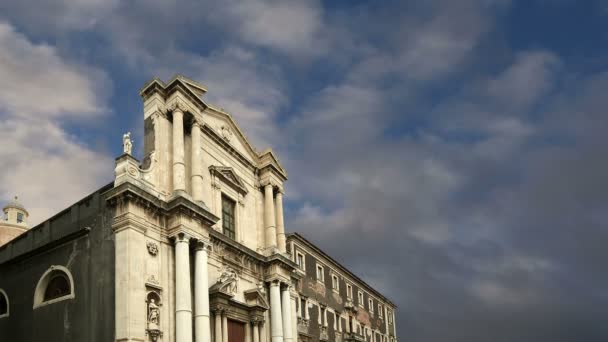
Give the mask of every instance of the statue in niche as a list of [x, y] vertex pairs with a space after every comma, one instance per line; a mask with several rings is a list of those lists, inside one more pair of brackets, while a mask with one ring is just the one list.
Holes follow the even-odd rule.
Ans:
[[160, 314], [159, 306], [155, 303], [155, 299], [152, 298], [149, 303], [148, 306], [148, 317], [149, 329], [158, 329]]
[[130, 135], [131, 137], [131, 132], [127, 132], [127, 133], [123, 135], [123, 153], [131, 155], [132, 153], [132, 141]]

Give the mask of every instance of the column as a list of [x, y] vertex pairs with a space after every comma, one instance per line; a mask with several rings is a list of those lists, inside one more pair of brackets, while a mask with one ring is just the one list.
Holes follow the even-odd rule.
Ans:
[[191, 135], [192, 139], [191, 173], [191, 177], [192, 197], [195, 201], [203, 201], [203, 187], [202, 164], [201, 141], [201, 130], [200, 123], [195, 120], [192, 125]]
[[292, 320], [291, 313], [291, 298], [290, 294], [289, 285], [282, 287], [282, 320], [283, 326], [284, 342], [293, 342], [293, 338], [292, 333], [293, 335], [292, 325], [291, 318]]
[[259, 325], [260, 335], [260, 342], [268, 342], [267, 339], [266, 328], [265, 321], [261, 321]]
[[214, 317], [215, 321], [215, 341], [213, 342], [222, 342], [222, 323], [221, 310], [217, 309], [216, 308]]
[[175, 239], [175, 290], [176, 300], [175, 304], [176, 310], [176, 342], [192, 342], [192, 316], [190, 278], [189, 238], [183, 234], [179, 234]]
[[251, 339], [252, 323], [248, 322], [246, 323], [245, 324], [245, 337], [244, 335], [245, 342], [252, 342]]
[[283, 192], [280, 188], [276, 195], [275, 204], [276, 208], [275, 212], [276, 218], [277, 242], [280, 253], [286, 253], [286, 242], [284, 225], [283, 208]]
[[273, 186], [270, 182], [264, 186], [265, 195], [264, 196], [265, 206], [264, 211], [266, 238], [266, 247], [276, 247], [277, 245], [276, 229], [275, 224], [276, 224], [275, 219], [273, 195]]
[[183, 112], [178, 108], [173, 109], [173, 191], [185, 191], [185, 175], [184, 152]]
[[195, 333], [195, 342], [210, 342], [211, 340], [210, 332], [209, 309], [208, 275], [207, 259], [208, 258], [205, 244], [198, 242], [195, 253], [195, 268], [194, 291], [195, 313], [194, 317]]
[[305, 298], [305, 308], [304, 306], [305, 310], [305, 318], [306, 320], [310, 320], [310, 314], [308, 304], [308, 298]]
[[280, 285], [278, 281], [275, 281], [270, 284], [270, 300], [271, 322], [271, 336], [272, 342], [283, 342], [283, 324], [281, 310], [281, 304]]
[[257, 320], [252, 323], [253, 325], [253, 342], [260, 342], [259, 335], [259, 330], [261, 329], [262, 325], [263, 324], [258, 324]]
[[293, 342], [297, 342], [298, 338], [297, 325], [297, 321], [298, 323], [297, 317], [296, 300], [300, 300], [298, 298], [294, 296], [295, 297], [291, 297], [291, 318], [292, 332], [292, 336]]
[[222, 336], [223, 342], [228, 342], [228, 324], [227, 313], [226, 311], [222, 311]]

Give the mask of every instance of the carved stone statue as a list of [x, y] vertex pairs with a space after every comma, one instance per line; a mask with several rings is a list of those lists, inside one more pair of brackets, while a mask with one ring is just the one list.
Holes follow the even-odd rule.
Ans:
[[126, 154], [132, 154], [132, 141], [130, 135], [131, 137], [131, 132], [127, 132], [127, 133], [123, 135], [123, 152]]
[[210, 291], [215, 291], [215, 290], [226, 293], [231, 295], [235, 295], [238, 289], [238, 276], [236, 272], [231, 268], [226, 268], [222, 273], [215, 284], [210, 288]]
[[149, 329], [158, 329], [160, 314], [159, 306], [155, 303], [155, 299], [151, 299], [149, 304], [148, 305], [148, 317]]

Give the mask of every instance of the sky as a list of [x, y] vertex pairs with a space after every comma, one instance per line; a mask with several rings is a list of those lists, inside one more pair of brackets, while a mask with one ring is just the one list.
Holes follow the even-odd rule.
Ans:
[[272, 146], [290, 175], [286, 187], [286, 230], [300, 232], [392, 300], [397, 305], [396, 318], [399, 340], [416, 342], [455, 341], [608, 341], [608, 290], [608, 167], [606, 133], [608, 129], [608, 2], [604, 0], [547, 0], [305, 1], [108, 0], [0, 1], [0, 202], [17, 195], [28, 208], [34, 225], [112, 180], [115, 157], [121, 153], [121, 137], [125, 131], [133, 131], [136, 155], [142, 157], [142, 103], [137, 92], [147, 80], [183, 74], [208, 86], [206, 100], [230, 112], [259, 151]]

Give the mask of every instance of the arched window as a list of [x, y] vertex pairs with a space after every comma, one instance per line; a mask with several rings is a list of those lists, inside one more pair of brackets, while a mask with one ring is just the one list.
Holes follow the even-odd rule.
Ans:
[[6, 292], [2, 289], [0, 289], [0, 319], [9, 316], [9, 309], [10, 309], [8, 296], [7, 296]]
[[75, 297], [74, 292], [74, 287], [72, 275], [68, 269], [62, 266], [51, 266], [42, 276], [39, 281], [34, 296], [34, 308], [50, 304], [69, 299], [73, 299]]

